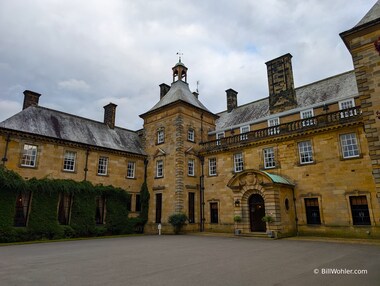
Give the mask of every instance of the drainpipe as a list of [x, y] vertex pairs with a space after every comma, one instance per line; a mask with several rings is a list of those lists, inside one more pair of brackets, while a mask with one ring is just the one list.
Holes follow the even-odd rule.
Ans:
[[2, 165], [5, 166], [5, 163], [8, 161], [7, 156], [8, 148], [10, 140], [10, 135], [8, 132], [6, 140], [6, 144], [3, 158], [2, 159]]
[[296, 204], [296, 200], [294, 190], [294, 188], [292, 188], [293, 200], [295, 215], [296, 232], [296, 235], [299, 236], [298, 227], [298, 220], [297, 213]]
[[203, 143], [203, 113], [201, 113], [201, 118], [200, 116], [201, 120], [201, 142], [199, 143]]
[[204, 158], [203, 156], [199, 156], [199, 158], [201, 163], [201, 167], [200, 186], [200, 232], [204, 232], [204, 220], [205, 222], [204, 215], [204, 205], [205, 207], [204, 198]]
[[86, 158], [84, 171], [85, 173], [84, 177], [84, 181], [87, 181], [88, 163], [88, 161], [89, 153], [90, 153], [88, 148], [87, 147], [86, 154]]

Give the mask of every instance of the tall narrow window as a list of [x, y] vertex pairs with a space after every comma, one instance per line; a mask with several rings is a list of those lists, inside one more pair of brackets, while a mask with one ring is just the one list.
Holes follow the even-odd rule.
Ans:
[[275, 159], [275, 155], [274, 148], [267, 148], [263, 150], [264, 162], [264, 168], [266, 169], [275, 168], [276, 166]]
[[298, 145], [300, 160], [300, 164], [306, 164], [313, 163], [313, 152], [312, 148], [311, 141], [302, 141], [304, 142], [299, 142]]
[[188, 215], [189, 223], [195, 223], [195, 193], [193, 192], [189, 192], [188, 195]]
[[129, 161], [127, 165], [127, 178], [135, 178], [135, 162], [133, 162]]
[[96, 199], [96, 213], [95, 218], [96, 224], [104, 224], [105, 222], [105, 197], [103, 196], [97, 196]]
[[70, 216], [72, 200], [72, 195], [70, 194], [61, 193], [60, 196], [59, 203], [58, 216], [58, 220], [61, 225], [68, 225]]
[[214, 202], [210, 203], [210, 222], [214, 224], [217, 224], [218, 222], [218, 204], [217, 202]]
[[24, 144], [23, 151], [22, 150], [21, 166], [28, 167], [36, 167], [37, 153], [37, 147], [36, 145]]
[[16, 200], [16, 204], [14, 220], [14, 226], [19, 227], [23, 227], [27, 226], [28, 215], [29, 211], [30, 203], [31, 193], [32, 192], [28, 191], [27, 192], [19, 194]]
[[162, 211], [162, 194], [160, 193], [155, 195], [156, 199], [156, 217], [155, 222], [157, 223], [161, 223]]
[[160, 160], [156, 161], [156, 177], [159, 178], [163, 177], [164, 166], [163, 165], [163, 160]]
[[63, 169], [64, 171], [73, 172], [75, 171], [75, 165], [76, 157], [76, 153], [71, 151], [66, 151], [64, 157], [64, 164]]
[[236, 153], [238, 154], [234, 154], [234, 172], [240, 172], [244, 170], [244, 166], [243, 155], [242, 153]]
[[107, 175], [108, 171], [108, 157], [99, 157], [98, 166], [98, 175]]
[[136, 212], [140, 212], [141, 210], [141, 199], [140, 194], [136, 194], [135, 209]]
[[305, 204], [306, 212], [307, 224], [321, 224], [320, 215], [319, 205], [318, 202], [318, 198], [305, 198]]
[[195, 160], [193, 159], [189, 159], [188, 162], [188, 176], [194, 176], [195, 174], [195, 165], [194, 167], [195, 163]]
[[216, 139], [219, 140], [215, 143], [218, 145], [221, 145], [222, 141], [221, 139], [225, 137], [225, 133], [223, 132], [218, 132], [216, 135]]
[[160, 129], [159, 131], [158, 129], [157, 136], [157, 144], [165, 143], [164, 142], [165, 136], [164, 129]]
[[250, 131], [250, 127], [251, 126], [248, 125], [240, 127], [240, 134], [243, 134], [241, 135], [240, 136], [240, 140], [247, 140], [248, 138], [248, 134], [246, 134]]
[[268, 120], [268, 125], [269, 129], [268, 131], [268, 135], [275, 135], [280, 133], [280, 128], [278, 126], [280, 123], [280, 119], [278, 118], [273, 118]]
[[216, 158], [210, 158], [209, 161], [209, 176], [216, 176], [217, 174], [217, 163]]
[[342, 150], [343, 158], [349, 158], [358, 157], [359, 155], [359, 151], [357, 139], [355, 133], [352, 133], [348, 134], [340, 135], [341, 146]]
[[195, 140], [195, 133], [194, 129], [189, 129], [188, 132], [188, 141], [194, 142]]
[[314, 125], [314, 120], [310, 118], [312, 118], [314, 116], [313, 109], [308, 109], [310, 110], [305, 110], [300, 112], [301, 117], [302, 121], [302, 126], [305, 127], [309, 126]]
[[350, 199], [351, 212], [352, 212], [353, 225], [371, 225], [367, 200], [366, 196], [351, 196]]

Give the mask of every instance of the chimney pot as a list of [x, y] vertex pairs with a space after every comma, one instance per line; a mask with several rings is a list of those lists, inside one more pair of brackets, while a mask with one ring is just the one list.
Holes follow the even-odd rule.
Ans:
[[117, 105], [113, 103], [109, 103], [108, 105], [104, 106], [104, 124], [108, 125], [110, 127], [108, 128], [114, 129], [115, 125], [115, 121], [116, 109]]
[[28, 90], [25, 90], [23, 93], [24, 95], [23, 110], [29, 107], [30, 106], [38, 106], [39, 100], [39, 96], [40, 98], [41, 94]]
[[200, 93], [196, 92], [191, 93], [198, 99], [199, 94]]

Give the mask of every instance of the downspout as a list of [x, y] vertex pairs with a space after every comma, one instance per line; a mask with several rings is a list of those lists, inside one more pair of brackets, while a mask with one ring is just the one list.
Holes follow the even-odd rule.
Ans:
[[7, 156], [8, 148], [10, 140], [10, 135], [8, 132], [6, 140], [6, 144], [3, 158], [2, 159], [2, 165], [5, 166], [5, 163], [8, 161]]
[[87, 181], [88, 163], [88, 161], [89, 153], [90, 153], [88, 148], [87, 147], [86, 154], [86, 158], [84, 172], [85, 172], [84, 177], [84, 181]]
[[292, 188], [293, 200], [295, 215], [295, 219], [296, 231], [296, 235], [299, 236], [298, 227], [298, 220], [297, 213], [296, 204], [296, 200], [294, 190], [294, 188]]
[[204, 220], [205, 222], [204, 215], [204, 205], [205, 207], [204, 198], [204, 158], [203, 156], [200, 156], [201, 167], [200, 186], [200, 232], [204, 232]]

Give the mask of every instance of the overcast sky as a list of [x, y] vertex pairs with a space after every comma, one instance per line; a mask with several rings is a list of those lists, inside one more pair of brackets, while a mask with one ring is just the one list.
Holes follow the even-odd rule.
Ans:
[[338, 34], [357, 24], [374, 4], [376, 0], [235, 0], [196, 0], [192, 1], [176, 0], [133, 1], [129, 0], [91, 0], [86, 1], [68, 0], [0, 0], [0, 122], [21, 110], [24, 90], [28, 89], [41, 93], [40, 105], [100, 121], [103, 121], [103, 106], [110, 102], [117, 103], [116, 122], [118, 126], [134, 130], [142, 128], [143, 121], [138, 116], [153, 107], [159, 100], [159, 83], [172, 84], [172, 68], [178, 60], [177, 51], [183, 52], [182, 62], [188, 67], [188, 82], [191, 90], [195, 91], [199, 80], [199, 98], [210, 111], [219, 112], [226, 109], [225, 89], [232, 88], [238, 92], [238, 105], [268, 96], [267, 76], [265, 62], [289, 52], [293, 55], [293, 73], [296, 87], [353, 69], [351, 57]]

